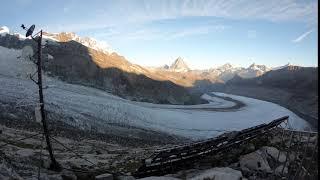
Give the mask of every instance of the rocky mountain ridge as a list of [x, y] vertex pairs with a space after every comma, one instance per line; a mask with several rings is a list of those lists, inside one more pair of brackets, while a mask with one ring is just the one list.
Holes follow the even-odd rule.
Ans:
[[194, 70], [190, 69], [186, 62], [180, 57], [178, 57], [170, 66], [166, 65], [166, 64], [160, 67], [156, 68], [148, 68], [154, 71], [160, 71], [158, 72], [167, 71], [174, 72], [183, 74], [187, 73], [191, 74], [195, 74], [204, 78], [202, 79], [218, 79], [221, 81], [226, 82], [233, 78], [236, 74], [237, 75], [243, 78], [252, 78], [260, 76], [269, 71], [274, 70], [278, 70], [284, 68], [293, 66], [291, 64], [287, 64], [283, 66], [275, 67], [272, 68], [265, 65], [259, 65], [254, 63], [250, 65], [250, 66], [246, 68], [244, 67], [240, 67], [229, 64], [231, 63], [226, 63], [220, 66], [207, 69], [198, 70]]
[[[43, 49], [44, 67], [45, 73], [58, 78], [64, 81], [71, 83], [84, 85], [102, 89], [117, 95], [131, 100], [142, 101], [157, 103], [180, 104], [194, 104], [201, 103], [200, 95], [196, 96], [189, 93], [187, 89], [172, 82], [160, 76], [149, 72], [149, 70], [137, 65], [131, 63], [123, 57], [114, 52], [106, 52], [99, 50], [100, 44], [89, 38], [80, 38], [72, 33], [64, 33], [54, 34], [44, 33], [43, 42], [47, 47]], [[36, 44], [31, 38], [20, 38], [7, 30], [1, 33], [0, 40], [0, 46], [11, 49], [22, 49], [27, 46], [31, 47], [36, 53]]]
[[237, 75], [226, 83], [224, 87], [219, 90], [229, 93], [241, 95], [264, 100], [276, 103], [289, 109], [296, 113], [296, 114], [310, 122], [314, 128], [318, 128], [318, 67], [303, 67], [291, 65], [287, 65], [280, 69], [269, 71], [258, 77], [247, 79], [241, 77]]
[[[196, 80], [202, 80], [206, 79], [212, 82], [217, 82], [221, 81], [226, 82], [231, 79], [236, 75], [238, 75], [243, 78], [251, 78], [260, 76], [265, 73], [271, 70], [275, 70], [291, 66], [290, 64], [278, 67], [270, 68], [264, 65], [258, 65], [254, 63], [247, 68], [234, 66], [229, 63], [223, 65], [218, 67], [201, 70], [193, 70], [189, 67], [187, 63], [182, 57], [178, 57], [171, 65], [164, 65], [164, 66], [155, 68], [145, 67], [130, 63], [125, 57], [121, 56], [114, 51], [107, 43], [99, 41], [93, 38], [87, 37], [81, 37], [71, 32], [54, 33], [44, 32], [44, 41], [53, 43], [58, 42], [69, 42], [73, 41], [77, 42], [90, 49], [97, 51], [93, 54], [100, 57], [93, 57], [98, 60], [99, 65], [103, 67], [116, 67], [121, 66], [120, 69], [138, 74], [143, 74], [152, 79], [164, 81], [169, 80], [176, 84], [187, 87], [195, 83]], [[117, 62], [102, 62], [103, 56], [114, 56]], [[3, 38], [6, 34], [10, 34], [9, 29], [5, 26], [0, 28], [1, 35]], [[15, 36], [20, 40], [25, 40], [24, 36], [20, 34], [15, 33], [11, 35]]]
[[190, 69], [184, 60], [180, 57], [178, 57], [172, 64], [169, 68], [171, 70], [178, 72], [188, 72]]

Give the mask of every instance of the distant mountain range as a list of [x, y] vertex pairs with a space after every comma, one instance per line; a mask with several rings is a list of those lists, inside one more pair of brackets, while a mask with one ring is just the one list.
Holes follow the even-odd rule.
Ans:
[[[236, 74], [237, 75], [243, 78], [252, 78], [260, 76], [267, 72], [272, 70], [276, 70], [288, 67], [293, 65], [287, 64], [283, 66], [272, 68], [268, 67], [264, 65], [258, 65], [254, 63], [250, 65], [250, 66], [246, 68], [242, 67], [236, 67], [228, 63], [218, 67], [202, 70], [191, 70], [183, 58], [179, 57], [170, 65], [166, 65], [159, 67], [148, 67], [149, 70], [161, 74], [175, 74], [176, 78], [170, 78], [170, 75], [168, 75], [168, 79], [173, 79], [172, 81], [178, 84], [182, 85], [187, 86], [193, 83], [192, 81], [195, 79], [199, 80], [204, 79], [210, 80], [213, 82], [226, 82], [233, 78]], [[179, 76], [184, 76], [184, 80], [190, 78], [190, 82], [183, 82], [179, 81]]]
[[[74, 41], [88, 48], [90, 52], [94, 55], [93, 58], [96, 64], [103, 68], [113, 67], [118, 68], [127, 72], [139, 74], [143, 74], [150, 78], [157, 80], [168, 80], [185, 87], [190, 87], [196, 81], [206, 79], [212, 82], [226, 82], [231, 79], [236, 75], [238, 75], [243, 78], [250, 78], [257, 77], [271, 70], [280, 69], [291, 65], [289, 64], [274, 68], [270, 68], [264, 65], [258, 65], [254, 63], [246, 68], [232, 66], [229, 62], [219, 67], [202, 70], [191, 70], [191, 69], [182, 57], [178, 57], [171, 65], [165, 65], [161, 67], [152, 68], [150, 67], [144, 67], [131, 63], [124, 57], [116, 53], [108, 44], [89, 37], [81, 37], [72, 32], [52, 33], [44, 32], [44, 44], [48, 42], [51, 46], [58, 43], [66, 43]], [[26, 39], [23, 35], [15, 33], [16, 34], [10, 34], [8, 28], [4, 26], [0, 28], [0, 33], [3, 38], [7, 34], [17, 37], [21, 41]], [[11, 48], [8, 41], [4, 46], [4, 42], [2, 42], [3, 46]]]

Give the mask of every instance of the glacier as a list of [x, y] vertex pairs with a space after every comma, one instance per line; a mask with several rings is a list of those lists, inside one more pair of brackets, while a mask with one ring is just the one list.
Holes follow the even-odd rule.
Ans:
[[[200, 108], [228, 108], [234, 106], [234, 102], [228, 101], [224, 99], [211, 96], [209, 92], [201, 97], [208, 100], [211, 103], [207, 104], [185, 106], [181, 105], [164, 105], [130, 101], [113, 95], [104, 91], [79, 85], [69, 84], [48, 76], [44, 75], [44, 86], [50, 87], [44, 90], [45, 104], [46, 110], [61, 114], [66, 119], [62, 119], [69, 124], [84, 129], [88, 129], [93, 126], [99, 127], [100, 132], [115, 125], [121, 125], [146, 129], [184, 137], [194, 140], [210, 138], [221, 134], [225, 132], [239, 130], [264, 123], [267, 123], [277, 118], [288, 115], [290, 117], [289, 122], [292, 128], [302, 130], [307, 130], [310, 126], [307, 122], [296, 115], [287, 109], [276, 104], [255, 99], [216, 92], [211, 92], [215, 95], [229, 97], [242, 102], [246, 105], [238, 109], [231, 109], [224, 111], [217, 111], [203, 110]], [[22, 50], [11, 49], [0, 47], [0, 103], [14, 104], [18, 107], [22, 105], [32, 106], [34, 108], [37, 104], [38, 95], [37, 87], [32, 81], [28, 79], [28, 74], [32, 73], [35, 69], [34, 64], [22, 58], [17, 58], [22, 56]], [[69, 121], [71, 116], [74, 121]]]

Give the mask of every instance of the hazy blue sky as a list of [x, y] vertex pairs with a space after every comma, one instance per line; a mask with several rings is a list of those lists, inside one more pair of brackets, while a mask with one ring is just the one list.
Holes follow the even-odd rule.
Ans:
[[186, 1], [178, 0], [126, 0], [49, 0], [2, 0], [0, 8], [0, 26], [8, 26], [12, 31], [23, 33], [19, 28], [21, 23], [29, 24], [36, 24], [36, 28], [42, 28], [46, 31], [52, 32], [71, 31], [83, 36], [89, 36], [106, 42], [116, 51], [132, 62], [143, 65], [155, 66], [170, 63], [179, 56], [183, 57], [192, 68], [209, 68], [229, 62], [236, 65], [247, 66], [253, 62], [270, 66], [276, 66], [291, 63], [306, 66], [316, 66], [318, 57], [317, 49], [318, 25], [318, 1], [306, 0], [232, 0], [228, 1], [212, 0], [190, 0]]

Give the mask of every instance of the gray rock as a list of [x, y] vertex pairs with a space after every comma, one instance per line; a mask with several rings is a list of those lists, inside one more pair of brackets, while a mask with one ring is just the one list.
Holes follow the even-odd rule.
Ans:
[[242, 178], [242, 173], [239, 171], [232, 169], [228, 167], [224, 167], [220, 168], [214, 168], [203, 171], [196, 175], [192, 177], [186, 179], [199, 180], [207, 179], [224, 180], [238, 180]]
[[151, 177], [147, 177], [139, 179], [140, 180], [182, 180], [177, 178], [172, 177], [160, 176], [149, 176]]
[[267, 172], [271, 172], [271, 169], [269, 165], [267, 160], [265, 159], [260, 151], [256, 151], [251, 153], [250, 153], [240, 157], [240, 168], [243, 170], [259, 170]]
[[118, 176], [117, 175], [116, 180], [134, 180], [136, 179], [132, 176]]
[[42, 162], [42, 166], [47, 169], [49, 169], [51, 164], [51, 161], [48, 159], [43, 159]]
[[310, 137], [309, 141], [311, 142], [309, 143], [315, 143], [317, 140], [317, 136], [312, 136], [314, 137]]
[[3, 180], [8, 180], [6, 179], [11, 180], [11, 179], [18, 180], [22, 180], [22, 179], [12, 168], [8, 167], [6, 163], [4, 162], [0, 162], [0, 179]]
[[61, 172], [61, 177], [65, 180], [77, 180], [77, 177], [72, 171], [64, 170]]
[[111, 174], [105, 173], [107, 174], [102, 174], [95, 177], [96, 180], [113, 180], [113, 175]]
[[[288, 172], [288, 168], [286, 167], [283, 168], [283, 165], [278, 166], [275, 170], [275, 174], [278, 175], [287, 174]], [[283, 173], [282, 171], [283, 169]]]
[[249, 145], [248, 143], [247, 149], [248, 147], [248, 151], [254, 151], [255, 149], [255, 148], [254, 144], [250, 143]]
[[187, 170], [182, 170], [178, 172], [175, 174], [171, 174], [171, 177], [175, 177], [184, 179], [187, 175], [190, 176], [197, 174], [201, 171], [197, 169], [189, 169]]
[[16, 152], [17, 156], [22, 157], [29, 157], [34, 155], [34, 150], [30, 149], [21, 149], [17, 151]]
[[62, 175], [57, 174], [55, 175], [48, 175], [48, 179], [51, 180], [62, 180], [64, 179], [60, 176]]
[[282, 163], [285, 162], [286, 158], [286, 154], [285, 153], [278, 150], [277, 148], [273, 147], [264, 146], [264, 148], [263, 146], [260, 150], [262, 151], [273, 158], [273, 159], [278, 161]]

